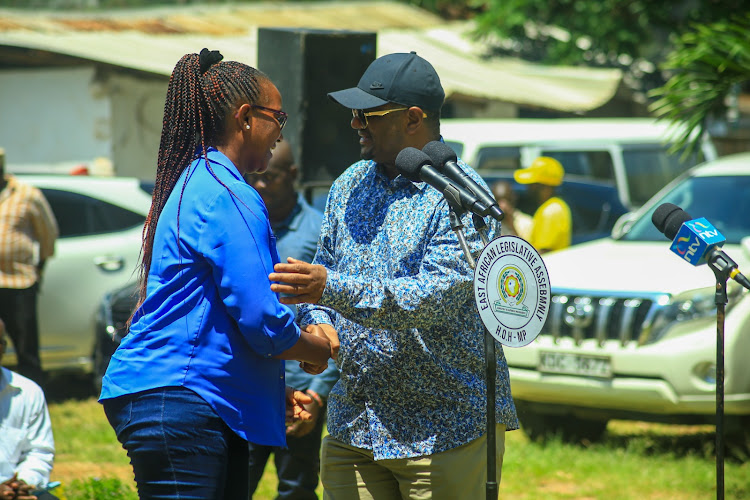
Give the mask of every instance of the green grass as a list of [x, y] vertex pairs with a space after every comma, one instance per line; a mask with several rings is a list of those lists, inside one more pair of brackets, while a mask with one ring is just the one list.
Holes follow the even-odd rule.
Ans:
[[[500, 488], [500, 498], [519, 500], [555, 500], [559, 499], [594, 500], [687, 500], [716, 498], [716, 461], [713, 455], [714, 435], [712, 426], [673, 426], [615, 421], [610, 423], [607, 436], [603, 442], [587, 446], [570, 445], [557, 440], [543, 444], [529, 442], [521, 431], [514, 431], [506, 434], [506, 450]], [[135, 498], [132, 474], [126, 454], [117, 441], [99, 404], [91, 396], [81, 399], [69, 399], [49, 403], [58, 454], [51, 479], [62, 481], [61, 495], [68, 500], [84, 500], [106, 498], [129, 500]], [[746, 456], [736, 459], [728, 453], [724, 465], [725, 499], [736, 500], [750, 498], [750, 459]], [[276, 481], [273, 463], [269, 462], [254, 499], [265, 500], [275, 498]], [[128, 490], [131, 496], [122, 496], [121, 488]]]

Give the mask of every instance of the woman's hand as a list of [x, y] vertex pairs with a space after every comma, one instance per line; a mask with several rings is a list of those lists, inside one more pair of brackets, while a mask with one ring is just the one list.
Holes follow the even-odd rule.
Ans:
[[[314, 375], [320, 374], [328, 368], [328, 362], [318, 365], [302, 361], [299, 366], [307, 373]], [[310, 334], [323, 339], [330, 345], [330, 340], [320, 325], [307, 325], [302, 330]], [[330, 352], [333, 353], [333, 346], [330, 347]]]
[[329, 341], [331, 345], [331, 359], [337, 360], [338, 354], [340, 347], [340, 343], [337, 332], [332, 325], [323, 323], [317, 325], [313, 325], [319, 327], [323, 332], [326, 337]]

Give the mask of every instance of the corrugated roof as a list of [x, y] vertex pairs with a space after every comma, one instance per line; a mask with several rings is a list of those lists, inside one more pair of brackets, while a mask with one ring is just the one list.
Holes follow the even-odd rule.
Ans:
[[186, 53], [205, 47], [221, 51], [226, 60], [236, 60], [257, 66], [257, 27], [294, 27], [314, 29], [343, 29], [377, 32], [377, 55], [415, 50], [435, 66], [448, 96], [470, 96], [570, 112], [592, 110], [608, 102], [615, 93], [621, 78], [620, 71], [571, 67], [540, 66], [514, 59], [484, 58], [484, 46], [471, 40], [468, 35], [472, 23], [449, 23], [423, 10], [404, 4], [389, 2], [329, 2], [323, 3], [236, 4], [98, 12], [91, 14], [40, 12], [32, 13], [0, 8], [0, 46], [35, 49], [162, 75], [170, 75], [177, 60]]

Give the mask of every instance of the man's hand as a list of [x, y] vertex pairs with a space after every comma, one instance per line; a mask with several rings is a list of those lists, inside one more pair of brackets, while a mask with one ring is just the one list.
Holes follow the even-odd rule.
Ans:
[[327, 269], [323, 266], [311, 264], [288, 256], [287, 263], [279, 263], [274, 266], [274, 272], [269, 274], [269, 280], [276, 283], [271, 284], [272, 291], [289, 295], [280, 297], [280, 302], [286, 304], [317, 303], [322, 296], [327, 279]]
[[311, 417], [309, 420], [300, 420], [288, 426], [286, 430], [287, 436], [296, 437], [302, 437], [310, 433], [314, 429], [319, 418], [322, 418], [322, 414], [323, 408], [319, 402], [320, 401], [320, 395], [317, 398], [313, 397], [311, 403], [304, 405], [305, 409], [310, 413]]
[[312, 398], [303, 392], [287, 386], [286, 389], [286, 424], [289, 425], [301, 420], [308, 420], [312, 418], [312, 415], [305, 409], [304, 405], [309, 404], [314, 400]]
[[34, 490], [33, 486], [28, 484], [24, 481], [17, 478], [17, 473], [11, 478], [1, 483], [0, 484], [0, 500], [37, 500], [37, 497], [30, 493]]
[[0, 500], [13, 500], [16, 494], [15, 489], [11, 486], [11, 482], [16, 481], [16, 477], [15, 475], [10, 479], [1, 483], [0, 484]]

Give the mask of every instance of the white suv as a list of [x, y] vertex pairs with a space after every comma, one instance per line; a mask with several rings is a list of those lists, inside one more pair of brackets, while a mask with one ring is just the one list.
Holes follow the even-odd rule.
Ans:
[[[55, 214], [61, 234], [56, 243], [55, 254], [46, 264], [38, 304], [40, 347], [43, 369], [48, 370], [67, 368], [91, 369], [95, 338], [95, 315], [103, 295], [110, 290], [124, 285], [133, 279], [140, 253], [142, 228], [151, 203], [151, 186], [134, 178], [118, 178], [46, 175], [17, 175], [18, 179], [41, 189]], [[12, 365], [16, 363], [14, 351], [10, 349], [2, 364]]]
[[[750, 152], [723, 157], [696, 167], [669, 184], [637, 211], [627, 215], [614, 227], [613, 236], [544, 255], [553, 294], [548, 319], [539, 337], [527, 347], [506, 350], [514, 398], [518, 405], [522, 425], [532, 438], [542, 438], [555, 432], [572, 439], [597, 439], [610, 419], [630, 419], [686, 423], [715, 423], [717, 317], [715, 303], [715, 277], [707, 266], [693, 267], [669, 251], [670, 241], [652, 225], [651, 216], [656, 207], [668, 201], [682, 208], [694, 218], [705, 217], [728, 239], [724, 249], [746, 275], [750, 266]], [[725, 321], [725, 414], [727, 432], [747, 428], [750, 421], [750, 294], [730, 279]]]

